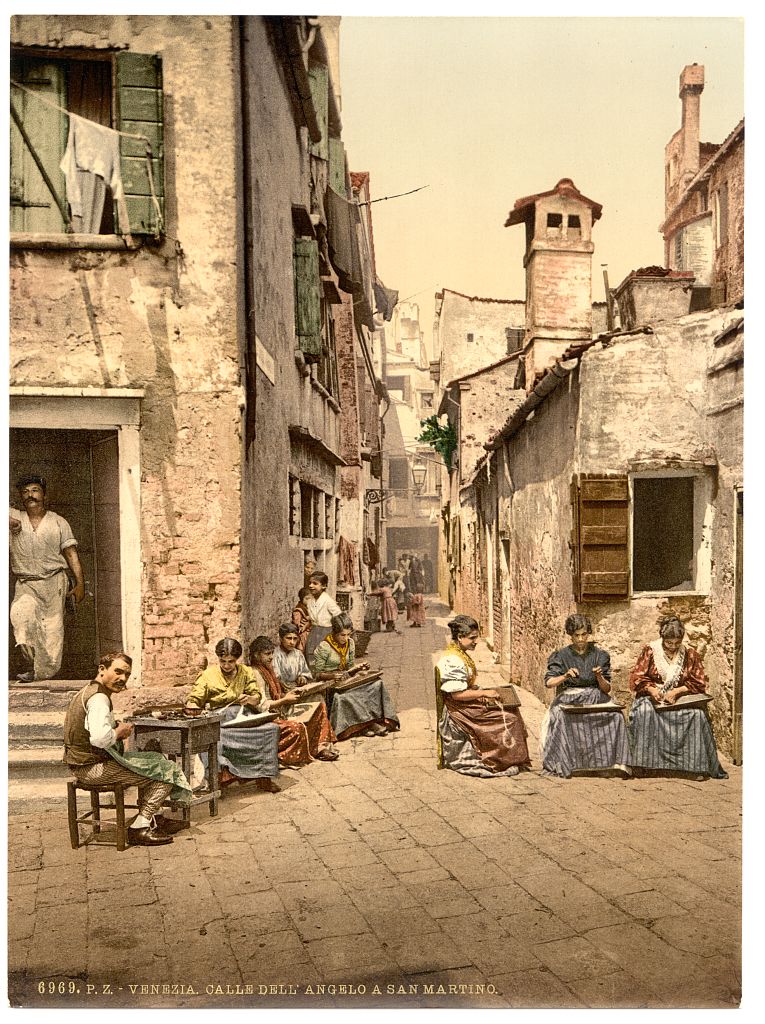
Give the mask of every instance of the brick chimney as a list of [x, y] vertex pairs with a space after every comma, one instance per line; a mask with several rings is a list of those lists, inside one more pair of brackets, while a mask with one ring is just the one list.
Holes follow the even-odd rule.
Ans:
[[563, 177], [552, 190], [518, 199], [504, 226], [524, 223], [526, 231], [526, 250], [524, 261], [526, 272], [526, 318], [524, 346], [527, 389], [532, 387], [537, 374], [550, 366], [573, 344], [592, 339], [592, 257], [594, 246], [591, 239], [593, 223], [601, 216], [602, 207], [579, 192], [571, 179]]
[[682, 107], [681, 127], [673, 136], [665, 148], [665, 217], [673, 210], [686, 187], [698, 171], [700, 166], [700, 98], [704, 88], [704, 66], [697, 64], [685, 66], [680, 76], [679, 91]]

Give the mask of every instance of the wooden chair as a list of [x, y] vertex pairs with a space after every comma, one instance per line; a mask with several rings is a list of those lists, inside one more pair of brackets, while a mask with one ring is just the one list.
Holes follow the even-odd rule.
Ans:
[[440, 720], [442, 716], [444, 706], [443, 695], [441, 689], [441, 680], [439, 668], [435, 666], [434, 670], [436, 705], [436, 736], [437, 758], [437, 768], [442, 770], [445, 766], [444, 762], [442, 738], [440, 732]]
[[[125, 804], [125, 789], [130, 788], [121, 783], [102, 785], [88, 785], [72, 778], [67, 784], [67, 802], [69, 831], [72, 849], [76, 849], [94, 842], [112, 846], [111, 829], [105, 832], [101, 818], [101, 810], [112, 810], [116, 812], [114, 822], [114, 843], [119, 851], [124, 851], [128, 845], [127, 829], [125, 817], [125, 809], [138, 809], [136, 804]], [[77, 795], [78, 790], [90, 793], [90, 810], [78, 816]], [[91, 826], [90, 831], [80, 838], [80, 824]], [[113, 802], [101, 803], [101, 795], [113, 795]]]

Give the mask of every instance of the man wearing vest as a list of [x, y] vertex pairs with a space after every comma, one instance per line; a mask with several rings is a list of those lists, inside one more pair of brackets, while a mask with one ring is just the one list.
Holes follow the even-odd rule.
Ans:
[[125, 688], [131, 673], [132, 659], [123, 652], [102, 655], [97, 676], [73, 697], [67, 712], [64, 725], [64, 760], [78, 781], [88, 784], [120, 783], [138, 788], [138, 813], [128, 828], [129, 843], [133, 845], [156, 846], [172, 843], [172, 835], [183, 827], [184, 823], [160, 816], [159, 811], [168, 798], [185, 805], [191, 802], [191, 789], [180, 768], [161, 754], [149, 751], [124, 753], [122, 741], [133, 732], [133, 726], [124, 722], [116, 724], [113, 713], [111, 696]]

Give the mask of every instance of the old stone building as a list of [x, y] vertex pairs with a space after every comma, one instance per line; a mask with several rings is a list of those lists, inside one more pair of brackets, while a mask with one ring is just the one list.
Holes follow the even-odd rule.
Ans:
[[[359, 446], [377, 450], [375, 371], [339, 376], [337, 358], [354, 367], [373, 333], [369, 260], [341, 140], [337, 17], [19, 16], [12, 20], [11, 475], [35, 469], [48, 477], [50, 504], [72, 522], [93, 594], [69, 626], [63, 676], [88, 678], [99, 651], [122, 646], [134, 656], [134, 681], [151, 685], [189, 681], [222, 636], [235, 635], [245, 643], [288, 617], [308, 561], [327, 572], [335, 589], [340, 535], [360, 548], [363, 526], [344, 526], [340, 466], [359, 462]], [[94, 134], [115, 165], [109, 181], [86, 168], [62, 173], [62, 156]], [[355, 441], [342, 424], [359, 420], [361, 406], [364, 425]]]
[[[475, 437], [460, 432], [461, 452], [450, 482], [446, 555], [452, 572], [454, 605], [479, 618], [508, 676], [544, 698], [543, 678], [548, 652], [562, 644], [564, 617], [576, 609], [591, 616], [596, 639], [611, 652], [617, 696], [628, 699], [628, 674], [643, 644], [657, 637], [659, 617], [671, 610], [685, 622], [689, 640], [702, 653], [714, 701], [710, 709], [719, 743], [726, 753], [740, 761], [742, 704], [741, 627], [743, 555], [743, 300], [696, 310], [692, 274], [668, 267], [634, 270], [616, 289], [622, 326], [589, 337], [586, 320], [591, 294], [590, 278], [580, 264], [569, 265], [566, 245], [548, 249], [545, 278], [558, 311], [552, 318], [554, 338], [544, 337], [545, 353], [525, 379], [525, 390], [511, 389], [508, 369], [505, 422], [485, 439], [483, 455], [476, 459]], [[538, 194], [532, 215], [524, 199], [529, 244], [539, 230]], [[534, 344], [534, 305], [527, 310], [527, 363]], [[450, 392], [502, 370], [502, 365], [456, 382]], [[571, 305], [571, 331], [566, 329], [565, 302]], [[730, 266], [739, 265], [743, 256], [729, 252]], [[743, 194], [743, 182], [737, 179], [730, 192]], [[466, 415], [466, 395], [460, 395], [460, 415]], [[527, 278], [534, 275], [534, 260], [527, 259]], [[527, 280], [527, 295], [534, 293], [534, 280]]]

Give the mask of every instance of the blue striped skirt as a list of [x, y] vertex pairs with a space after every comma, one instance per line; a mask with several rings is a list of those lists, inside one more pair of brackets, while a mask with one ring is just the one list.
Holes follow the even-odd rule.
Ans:
[[631, 763], [636, 767], [668, 771], [685, 772], [719, 778], [728, 778], [720, 764], [711, 727], [705, 711], [700, 708], [681, 708], [657, 712], [649, 697], [643, 696], [634, 701], [629, 714], [629, 741], [631, 753]]
[[[226, 767], [235, 776], [246, 779], [275, 778], [279, 775], [278, 757], [279, 727], [273, 721], [254, 727], [230, 728], [221, 728], [221, 738], [218, 744], [218, 753], [219, 767]], [[222, 724], [236, 717], [241, 709], [238, 705], [233, 705], [223, 711]]]
[[610, 698], [597, 687], [568, 688], [556, 696], [544, 717], [540, 731], [540, 747], [543, 775], [568, 778], [576, 770], [594, 770], [625, 769], [629, 764], [629, 747], [625, 722], [622, 712], [613, 710], [600, 713], [567, 713], [561, 705], [568, 704], [594, 704], [607, 702]]

